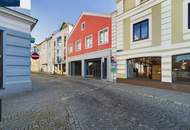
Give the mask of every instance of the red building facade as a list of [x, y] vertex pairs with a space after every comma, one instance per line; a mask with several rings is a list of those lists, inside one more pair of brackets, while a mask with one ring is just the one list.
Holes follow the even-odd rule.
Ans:
[[91, 77], [103, 79], [109, 79], [110, 67], [111, 48], [112, 46], [112, 36], [111, 28], [112, 24], [111, 17], [110, 15], [106, 15], [89, 13], [83, 13], [80, 17], [73, 30], [69, 37], [67, 45], [68, 51], [68, 63], [69, 75], [87, 77]]

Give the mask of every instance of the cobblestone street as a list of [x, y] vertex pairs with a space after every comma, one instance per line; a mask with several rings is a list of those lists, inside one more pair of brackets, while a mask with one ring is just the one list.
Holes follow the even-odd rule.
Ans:
[[51, 76], [39, 74], [33, 74], [33, 91], [24, 93], [17, 95], [6, 97], [3, 100], [3, 120], [0, 125], [0, 129], [5, 130], [129, 130], [137, 129], [140, 130], [190, 130], [190, 108], [185, 106], [178, 105], [168, 101], [164, 101], [156, 99], [122, 91], [110, 83], [102, 84], [98, 81], [94, 83], [88, 82], [88, 80], [70, 79], [66, 77], [56, 76]]

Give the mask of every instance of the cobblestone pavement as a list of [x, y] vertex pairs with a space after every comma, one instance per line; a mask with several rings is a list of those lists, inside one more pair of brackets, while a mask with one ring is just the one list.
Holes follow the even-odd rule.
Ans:
[[111, 85], [107, 84], [92, 84], [87, 81], [81, 81], [57, 76], [39, 75], [35, 74], [33, 77], [33, 91], [3, 98], [3, 120], [0, 124], [0, 130], [137, 130], [190, 130], [190, 108], [178, 105], [168, 101], [162, 101], [158, 99], [154, 99], [149, 97], [145, 97], [135, 94], [125, 92]]

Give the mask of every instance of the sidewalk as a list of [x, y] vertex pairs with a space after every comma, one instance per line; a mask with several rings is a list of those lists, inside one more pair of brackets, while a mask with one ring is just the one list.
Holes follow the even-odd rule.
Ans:
[[190, 108], [190, 93], [179, 92], [170, 90], [154, 88], [139, 86], [132, 85], [126, 84], [114, 84], [116, 85], [112, 85], [114, 86], [123, 91], [124, 91], [128, 92], [133, 93], [147, 97], [154, 98], [160, 100], [172, 102], [177, 105], [180, 105], [185, 106]]
[[113, 87], [122, 91], [126, 91], [126, 93], [130, 93], [139, 95], [160, 100], [174, 103], [174, 104], [183, 106], [188, 107], [190, 108], [190, 93], [181, 92], [164, 89], [155, 88], [140, 86], [128, 84], [116, 83], [115, 84], [113, 83], [99, 80], [91, 79], [81, 79], [83, 80], [76, 78], [70, 78], [73, 80], [77, 80], [77, 81], [92, 85], [94, 85], [100, 87], [105, 87], [105, 86], [109, 87]]
[[106, 81], [99, 80], [87, 78], [88, 79], [84, 79], [80, 77], [69, 77], [57, 75], [51, 75], [51, 76], [56, 78], [58, 77], [62, 78], [66, 78], [70, 80], [72, 80], [76, 82], [81, 82], [85, 84], [93, 85], [100, 88], [106, 87], [110, 87], [121, 90], [121, 91], [125, 91], [126, 93], [130, 93], [140, 95], [146, 97], [153, 98], [159, 100], [165, 101], [167, 102], [171, 102], [177, 105], [182, 105], [180, 106], [189, 107], [190, 109], [190, 93], [181, 92], [165, 89], [154, 88], [141, 86], [128, 84], [122, 83], [114, 83]]

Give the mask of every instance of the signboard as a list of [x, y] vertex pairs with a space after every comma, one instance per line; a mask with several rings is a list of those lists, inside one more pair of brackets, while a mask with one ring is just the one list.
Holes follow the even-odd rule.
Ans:
[[20, 5], [20, 0], [0, 0], [0, 6], [9, 7], [19, 7]]
[[33, 52], [31, 56], [32, 58], [32, 59], [36, 60], [39, 59], [39, 54], [35, 52]]
[[114, 73], [118, 72], [117, 71], [117, 68], [112, 66], [111, 72]]
[[111, 71], [112, 73], [116, 73], [117, 71], [117, 62], [115, 57], [113, 55], [111, 58], [111, 67], [112, 65]]

